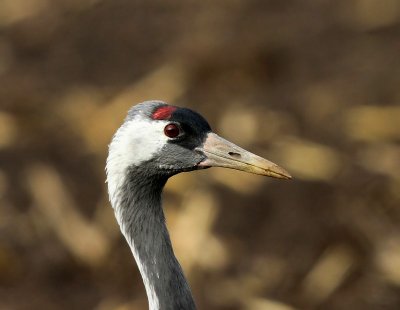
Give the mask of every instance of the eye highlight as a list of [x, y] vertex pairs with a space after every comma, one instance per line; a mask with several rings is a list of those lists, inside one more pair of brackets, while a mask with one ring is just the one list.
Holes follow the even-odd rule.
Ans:
[[175, 138], [179, 136], [181, 132], [181, 131], [178, 125], [173, 123], [170, 123], [164, 127], [164, 133], [167, 137], [171, 138]]

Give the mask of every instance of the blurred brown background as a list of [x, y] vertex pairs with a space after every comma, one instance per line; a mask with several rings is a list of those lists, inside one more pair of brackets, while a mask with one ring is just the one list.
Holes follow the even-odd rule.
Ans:
[[400, 2], [396, 0], [220, 1], [0, 0], [0, 309], [85, 309], [108, 310], [148, 309], [142, 281], [128, 247], [120, 234], [107, 198], [104, 169], [108, 143], [131, 105], [149, 99], [160, 99], [200, 111], [219, 134], [287, 168], [296, 178], [289, 183], [222, 169], [214, 169], [176, 176], [168, 183], [164, 197], [165, 210], [175, 249], [191, 284], [199, 309], [293, 310], [298, 309], [400, 309]]

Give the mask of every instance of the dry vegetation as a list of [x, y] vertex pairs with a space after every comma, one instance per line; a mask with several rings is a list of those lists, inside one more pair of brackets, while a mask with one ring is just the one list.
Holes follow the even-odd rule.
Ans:
[[218, 133], [282, 165], [296, 177], [293, 182], [283, 182], [221, 169], [179, 175], [168, 183], [164, 198], [165, 209], [175, 248], [192, 286], [199, 309], [247, 309], [251, 310], [336, 309], [400, 309], [400, 2], [395, 0], [285, 1], [223, 1], [33, 0], [1, 0], [0, 8], [0, 309], [84, 309], [109, 310], [147, 309], [147, 302], [140, 276], [126, 244], [120, 235], [106, 196], [104, 166], [108, 143], [130, 105], [149, 99], [159, 99], [198, 110], [205, 115]]

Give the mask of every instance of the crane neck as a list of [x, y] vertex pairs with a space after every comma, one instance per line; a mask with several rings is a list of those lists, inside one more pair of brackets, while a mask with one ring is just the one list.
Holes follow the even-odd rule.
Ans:
[[158, 175], [152, 176], [142, 172], [146, 170], [135, 167], [130, 167], [125, 175], [125, 179], [118, 189], [117, 198], [114, 202], [114, 208], [117, 220], [134, 256], [143, 280], [148, 298], [150, 310], [174, 310], [178, 309], [191, 310], [196, 309], [189, 286], [184, 276], [182, 269], [175, 256], [165, 221], [161, 200], [161, 194], [168, 177]]

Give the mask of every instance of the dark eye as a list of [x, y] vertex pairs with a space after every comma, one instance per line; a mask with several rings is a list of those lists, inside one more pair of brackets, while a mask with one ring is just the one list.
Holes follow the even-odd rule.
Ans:
[[167, 137], [172, 138], [176, 138], [180, 133], [180, 129], [178, 125], [171, 123], [167, 125], [166, 125], [164, 129], [164, 133]]

